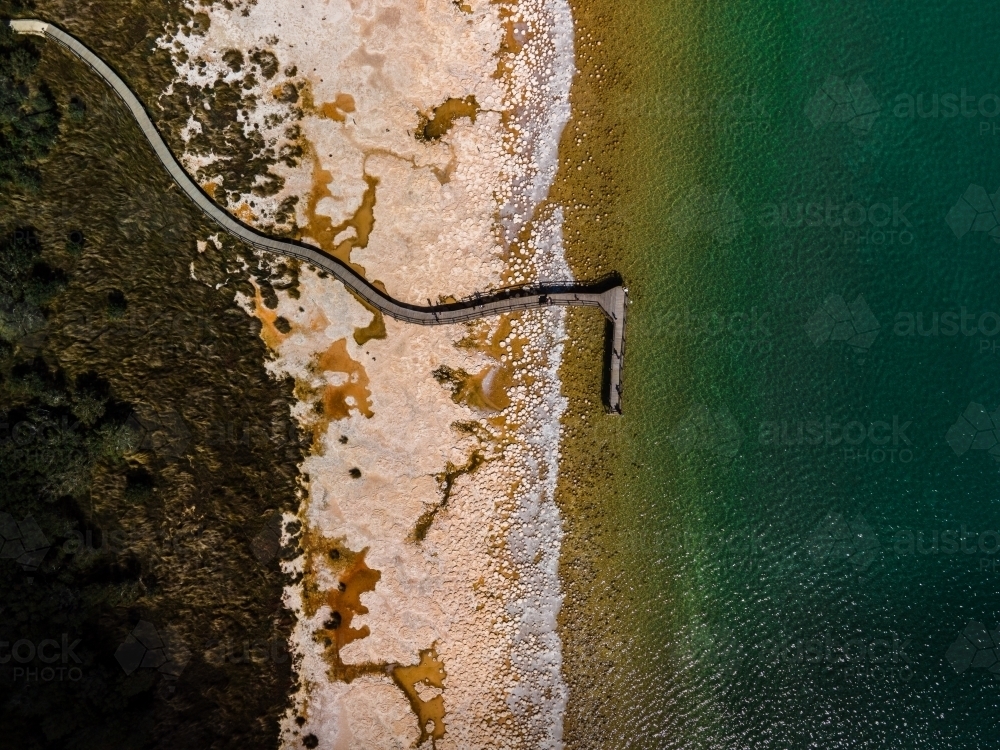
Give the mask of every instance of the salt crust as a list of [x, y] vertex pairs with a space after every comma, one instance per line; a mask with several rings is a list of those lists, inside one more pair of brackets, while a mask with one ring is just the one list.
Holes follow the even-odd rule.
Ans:
[[[278, 313], [292, 324], [267, 365], [272, 372], [315, 388], [343, 383], [346, 374], [317, 371], [311, 364], [338, 339], [367, 375], [371, 419], [354, 408], [349, 417], [331, 423], [318, 449], [301, 466], [311, 481], [300, 519], [314, 531], [367, 553], [366, 562], [382, 576], [353, 625], [372, 632], [342, 649], [343, 661], [417, 663], [419, 651], [434, 645], [445, 666], [446, 734], [439, 748], [560, 747], [566, 695], [556, 623], [561, 597], [557, 573], [561, 524], [553, 496], [558, 465], [559, 419], [565, 408], [557, 377], [564, 335], [563, 312], [554, 309], [523, 314], [501, 344], [518, 344], [501, 357], [454, 344], [469, 332], [465, 326], [419, 327], [386, 320], [387, 338], [358, 345], [351, 334], [373, 318], [338, 282], [302, 269], [299, 300], [279, 291]], [[298, 124], [332, 182], [318, 209], [337, 225], [357, 211], [368, 177], [377, 177], [375, 224], [368, 245], [351, 256], [396, 297], [421, 302], [446, 294], [460, 296], [506, 282], [570, 277], [562, 252], [560, 207], [535, 215], [556, 173], [558, 138], [569, 116], [568, 92], [573, 69], [572, 24], [566, 0], [530, 0], [511, 7], [470, 0], [464, 10], [451, 1], [271, 0], [232, 8], [210, 6], [210, 29], [204, 37], [172, 28], [160, 44], [187, 52], [188, 63], [177, 63], [178, 77], [201, 86], [230, 71], [221, 58], [226, 49], [267, 49], [309, 81], [317, 105], [348, 93], [357, 107], [342, 123], [307, 113]], [[330, 614], [328, 607], [307, 618], [300, 586], [290, 586], [285, 602], [300, 615], [292, 641], [302, 685], [283, 727], [285, 745], [298, 748], [307, 733], [331, 748], [412, 747], [420, 733], [405, 696], [386, 676], [366, 676], [347, 683], [332, 682], [314, 633]], [[431, 373], [442, 365], [492, 377], [511, 367], [510, 405], [492, 416], [455, 402]], [[483, 108], [474, 122], [460, 118], [440, 142], [426, 143], [412, 137], [419, 117], [448, 98], [472, 95]], [[423, 543], [411, 541], [419, 515], [442, 500], [436, 476], [450, 463], [462, 466], [477, 448], [489, 459], [476, 473], [459, 476], [447, 506], [438, 513]], [[259, 101], [245, 121], [278, 144], [292, 119], [289, 107], [269, 95], [280, 76], [253, 92]], [[296, 168], [279, 167], [286, 188], [272, 199], [253, 197], [257, 221], [265, 223], [287, 195], [306, 196], [313, 185], [313, 166], [307, 159]], [[510, 32], [520, 47], [503, 77], [493, 77], [505, 28], [504, 9], [512, 10]], [[506, 250], [532, 218], [527, 259], [516, 260]], [[305, 425], [313, 422], [312, 404], [299, 402], [292, 411]], [[459, 432], [454, 423], [478, 421], [486, 438]], [[211, 169], [212, 157], [188, 155], [186, 167]], [[320, 571], [317, 580], [324, 589], [338, 584], [333, 573]], [[301, 558], [288, 565], [290, 571], [303, 570]], [[254, 315], [253, 301], [239, 300]]]

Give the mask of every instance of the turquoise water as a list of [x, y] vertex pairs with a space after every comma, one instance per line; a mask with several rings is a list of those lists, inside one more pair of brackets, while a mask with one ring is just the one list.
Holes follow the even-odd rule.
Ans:
[[[989, 671], [1000, 650], [1000, 455], [990, 454], [1000, 420], [1000, 338], [1000, 246], [989, 231], [1000, 218], [1000, 143], [1000, 78], [995, 71], [1000, 35], [992, 5], [768, 3], [709, 4], [682, 34], [672, 8], [654, 9], [648, 26], [661, 54], [651, 53], [650, 131], [649, 203], [637, 221], [636, 238], [652, 247], [626, 270], [633, 302], [626, 373], [629, 468], [615, 504], [627, 547], [622, 556], [634, 592], [621, 595], [637, 636], [622, 647], [619, 670], [607, 678], [620, 720], [614, 747], [837, 748], [1000, 747], [1000, 675]], [[687, 73], [673, 65], [680, 43], [694, 61]]]

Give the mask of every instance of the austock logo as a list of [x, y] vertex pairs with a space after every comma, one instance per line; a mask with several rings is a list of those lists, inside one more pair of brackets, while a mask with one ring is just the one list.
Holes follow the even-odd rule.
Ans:
[[258, 561], [263, 565], [267, 565], [277, 556], [280, 549], [283, 525], [283, 520], [280, 513], [274, 511], [267, 516], [261, 529], [251, 542], [251, 550]]
[[855, 134], [862, 135], [869, 132], [880, 113], [882, 107], [860, 75], [849, 85], [839, 77], [831, 75], [806, 105], [805, 113], [815, 128], [820, 129], [831, 123], [845, 123]]
[[949, 211], [945, 219], [957, 238], [963, 238], [969, 231], [987, 233], [994, 242], [1000, 244], [1000, 200], [1000, 190], [990, 195], [982, 186], [971, 184], [962, 196]]
[[190, 653], [178, 636], [167, 628], [162, 635], [150, 621], [140, 620], [115, 652], [115, 657], [127, 676], [139, 669], [152, 669], [170, 678], [176, 679], [182, 673], [190, 659]]
[[988, 631], [982, 623], [977, 621], [971, 621], [946, 651], [946, 659], [956, 673], [960, 674], [971, 668], [986, 670], [995, 677], [1000, 678], [1000, 660], [998, 660], [998, 649], [1000, 649], [1000, 629]]
[[971, 402], [963, 413], [946, 433], [946, 440], [956, 456], [961, 456], [970, 450], [985, 450], [995, 460], [1000, 461], [1000, 408], [989, 414], [982, 404]]
[[914, 201], [903, 201], [894, 196], [890, 202], [835, 202], [828, 195], [819, 200], [809, 201], [796, 200], [763, 204], [759, 224], [764, 227], [806, 231], [822, 228], [835, 230], [841, 234], [844, 244], [863, 246], [911, 245], [914, 241], [913, 225], [906, 213], [913, 207]]
[[936, 529], [928, 530], [898, 529], [893, 536], [892, 549], [898, 557], [929, 556], [951, 556], [964, 555], [977, 560], [979, 572], [992, 573], [1000, 572], [1000, 562], [995, 557], [1000, 550], [1000, 530], [987, 528], [981, 531], [970, 530], [964, 523], [955, 528]]
[[0, 680], [9, 683], [25, 682], [30, 683], [41, 683], [69, 681], [78, 682], [84, 677], [81, 667], [83, 660], [74, 650], [80, 645], [80, 639], [71, 639], [68, 633], [62, 633], [60, 640], [49, 638], [38, 641], [22, 638], [12, 642], [0, 640]]
[[770, 352], [773, 346], [773, 336], [770, 312], [760, 312], [755, 306], [748, 312], [693, 311], [689, 309], [679, 310], [667, 309], [660, 312], [657, 322], [659, 334], [669, 337], [689, 338], [698, 343], [719, 344], [735, 350], [764, 354]]
[[241, 665], [270, 663], [275, 664], [281, 664], [288, 663], [291, 658], [287, 642], [283, 639], [273, 639], [237, 640], [227, 637], [221, 640], [212, 639], [205, 642], [204, 658], [206, 662], [218, 666], [225, 664]]
[[892, 639], [857, 635], [850, 637], [838, 637], [835, 633], [825, 632], [809, 637], [792, 638], [777, 644], [772, 648], [768, 662], [773, 665], [821, 665], [825, 667], [855, 670], [862, 669], [873, 670], [877, 668], [889, 669], [901, 681], [908, 682], [913, 676], [913, 663], [907, 651], [913, 639], [893, 634]]
[[819, 347], [830, 341], [842, 341], [858, 352], [865, 352], [871, 347], [882, 328], [861, 294], [849, 305], [841, 295], [832, 294], [828, 296], [806, 323], [806, 331], [815, 346]]
[[696, 232], [707, 232], [723, 243], [734, 239], [742, 228], [744, 220], [744, 215], [734, 198], [727, 192], [711, 193], [700, 184], [678, 200], [671, 210], [669, 217], [670, 224], [682, 239]]
[[171, 410], [160, 412], [140, 407], [129, 416], [126, 425], [139, 449], [151, 451], [164, 458], [177, 458], [185, 454], [191, 442], [191, 434], [182, 416], [177, 412]]
[[817, 561], [823, 563], [830, 561], [849, 561], [858, 573], [866, 571], [881, 555], [881, 545], [875, 532], [860, 513], [850, 520], [845, 520], [842, 514], [830, 512], [820, 523], [815, 530], [811, 539], [810, 550]]
[[843, 421], [827, 415], [824, 420], [806, 419], [766, 421], [760, 424], [758, 436], [759, 444], [786, 447], [801, 447], [822, 446], [827, 448], [840, 447], [845, 460], [876, 463], [911, 463], [914, 457], [913, 443], [908, 434], [913, 422], [892, 414], [891, 421], [881, 420], [856, 419]]
[[703, 625], [692, 629], [687, 636], [687, 645], [691, 658], [709, 668], [712, 674], [722, 678], [725, 687], [731, 687], [750, 655], [746, 646], [724, 623], [713, 625]]
[[743, 434], [735, 420], [725, 407], [712, 411], [704, 404], [696, 404], [668, 435], [666, 439], [674, 445], [678, 452], [684, 455], [699, 451], [706, 451], [728, 459], [734, 458], [739, 452], [743, 438]]
[[14, 559], [25, 571], [36, 571], [41, 564], [50, 546], [48, 541], [33, 517], [29, 515], [19, 522], [7, 513], [0, 513], [0, 559]]

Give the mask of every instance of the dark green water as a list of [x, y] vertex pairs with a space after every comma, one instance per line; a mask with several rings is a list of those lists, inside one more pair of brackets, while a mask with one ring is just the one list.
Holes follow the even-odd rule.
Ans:
[[[996, 223], [991, 202], [950, 212], [969, 188], [972, 203], [1000, 188], [1000, 28], [990, 3], [712, 3], [682, 22], [675, 7], [651, 10], [650, 90], [648, 204], [637, 220], [635, 240], [649, 250], [627, 270], [634, 303], [630, 320], [626, 409], [632, 416], [626, 449], [632, 466], [616, 502], [629, 547], [623, 553], [633, 591], [620, 595], [637, 634], [620, 655], [621, 673], [609, 677], [622, 722], [615, 747], [809, 748], [1000, 748], [1000, 676], [990, 673], [1000, 629], [1000, 463], [988, 449], [997, 440], [989, 414], [1000, 406], [1000, 247], [987, 230]], [[985, 406], [977, 428], [952, 429], [972, 401]], [[960, 640], [972, 620], [985, 628]]]

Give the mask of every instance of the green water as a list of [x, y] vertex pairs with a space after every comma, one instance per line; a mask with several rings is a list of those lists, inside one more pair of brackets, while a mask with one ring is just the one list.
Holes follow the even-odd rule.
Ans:
[[992, 412], [1000, 406], [1000, 247], [990, 235], [992, 207], [945, 217], [972, 184], [994, 193], [1000, 186], [1000, 78], [995, 71], [1000, 32], [991, 4], [757, 2], [649, 8], [641, 133], [646, 206], [636, 207], [635, 256], [625, 270], [634, 302], [630, 318], [623, 469], [614, 506], [623, 540], [621, 612], [634, 635], [621, 649], [604, 685], [618, 720], [607, 746], [709, 748], [968, 748], [1000, 746], [1000, 678], [989, 671], [994, 655], [988, 632], [958, 640], [971, 621], [1000, 628], [1000, 490], [988, 415], [976, 441], [950, 430], [972, 401]]

